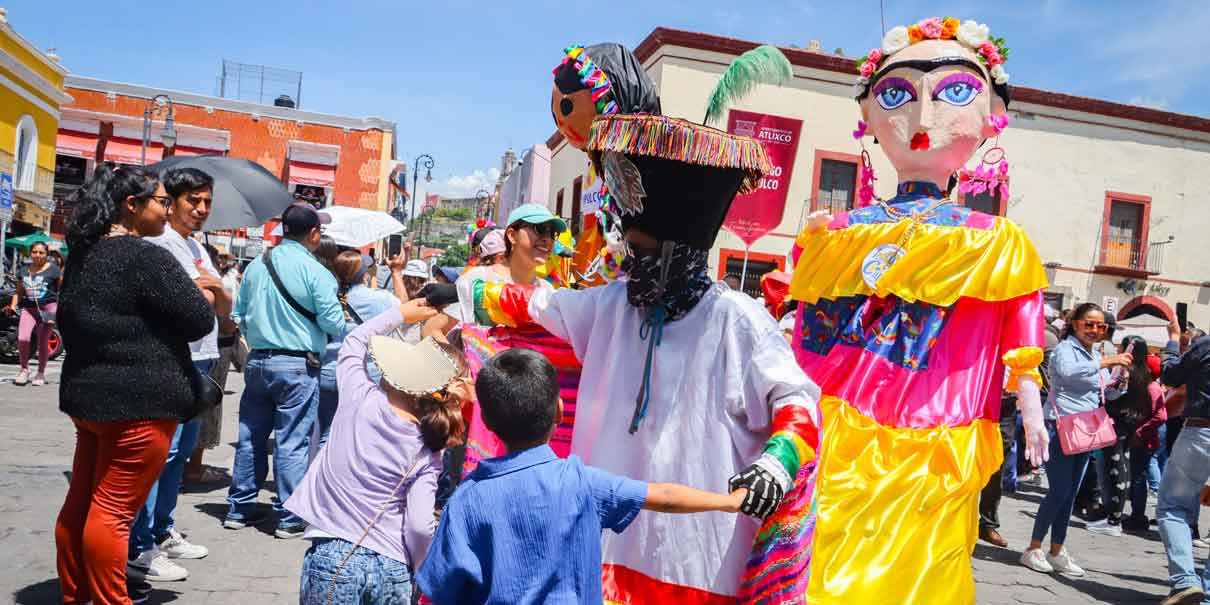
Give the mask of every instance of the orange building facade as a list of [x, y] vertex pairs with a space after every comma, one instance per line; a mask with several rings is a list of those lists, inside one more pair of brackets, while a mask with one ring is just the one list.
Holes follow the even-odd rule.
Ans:
[[[358, 118], [313, 112], [286, 106], [268, 105], [69, 75], [65, 87], [73, 100], [62, 108], [56, 147], [56, 211], [51, 231], [61, 235], [72, 205], [66, 200], [100, 161], [137, 165], [145, 161], [148, 165], [172, 155], [212, 154], [229, 155], [256, 161], [281, 179], [296, 196], [320, 206], [341, 205], [385, 211], [394, 197], [389, 180], [395, 169], [395, 123], [375, 117]], [[142, 146], [144, 114], [158, 94], [171, 100], [176, 138], [175, 144], [165, 149], [163, 138], [167, 105], [156, 106], [145, 153]]]

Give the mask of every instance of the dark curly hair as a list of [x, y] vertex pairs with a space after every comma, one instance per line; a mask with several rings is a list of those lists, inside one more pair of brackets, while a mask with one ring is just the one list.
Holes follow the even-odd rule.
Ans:
[[109, 232], [112, 225], [121, 219], [122, 207], [129, 196], [141, 201], [153, 195], [157, 189], [160, 181], [154, 173], [139, 167], [127, 166], [117, 167], [108, 161], [98, 166], [91, 180], [73, 194], [74, 210], [67, 226], [67, 244], [72, 253], [71, 258], [82, 258], [90, 248]]

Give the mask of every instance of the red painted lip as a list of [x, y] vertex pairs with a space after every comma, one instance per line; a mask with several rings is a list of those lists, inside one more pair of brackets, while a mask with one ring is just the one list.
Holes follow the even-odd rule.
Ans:
[[929, 150], [930, 144], [929, 135], [924, 132], [918, 132], [911, 138], [910, 147], [913, 150]]

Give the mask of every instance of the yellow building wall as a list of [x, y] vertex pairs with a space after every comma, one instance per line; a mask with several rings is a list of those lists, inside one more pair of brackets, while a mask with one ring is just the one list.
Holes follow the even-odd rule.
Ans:
[[[12, 174], [16, 143], [16, 129], [22, 117], [28, 115], [33, 119], [37, 129], [38, 138], [36, 163], [38, 167], [53, 174], [55, 167], [56, 141], [59, 117], [53, 115], [25, 97], [32, 96], [52, 107], [59, 108], [58, 100], [49, 98], [12, 71], [0, 66], [0, 74], [20, 86], [25, 95], [10, 89], [7, 84], [0, 86], [0, 171]], [[6, 33], [0, 30], [0, 51], [9, 55], [62, 91], [64, 82], [63, 75], [51, 68]], [[41, 174], [37, 181], [36, 189], [40, 194], [51, 195], [52, 185]]]

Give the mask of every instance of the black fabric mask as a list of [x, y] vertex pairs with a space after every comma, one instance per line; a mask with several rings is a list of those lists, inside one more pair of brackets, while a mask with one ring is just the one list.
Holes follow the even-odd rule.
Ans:
[[627, 275], [627, 299], [632, 306], [645, 309], [659, 304], [666, 308], [666, 321], [675, 321], [691, 311], [713, 284], [708, 275], [708, 250], [694, 248], [685, 244], [675, 243], [670, 257], [666, 283], [661, 294], [660, 281], [662, 267], [661, 256], [658, 252], [633, 254], [623, 260], [621, 268]]

